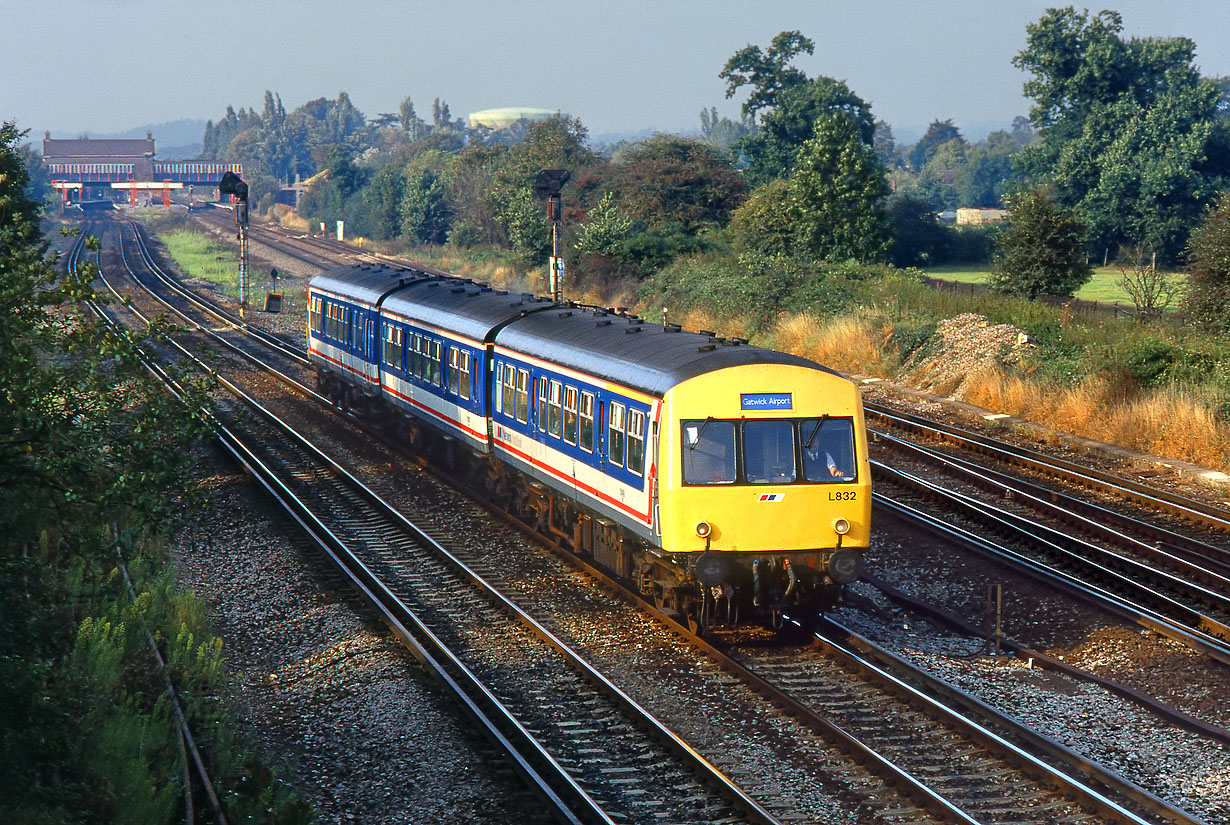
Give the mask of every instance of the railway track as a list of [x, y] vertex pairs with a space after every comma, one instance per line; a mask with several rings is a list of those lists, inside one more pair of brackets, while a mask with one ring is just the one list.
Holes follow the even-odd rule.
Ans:
[[[946, 811], [947, 818], [957, 818], [957, 821], [1010, 821], [1001, 818], [1024, 803], [1028, 808], [1039, 809], [1037, 805], [1042, 805], [1042, 809], [1068, 810], [1072, 806], [1052, 793], [1047, 797], [1042, 797], [1042, 803], [1036, 797], [1030, 802], [1025, 802], [1025, 797], [1017, 797], [1013, 799], [1001, 796], [998, 800], [978, 799], [978, 797], [985, 797], [985, 792], [973, 791], [973, 800], [967, 800], [965, 809], [978, 810], [981, 806], [984, 815], [990, 815], [991, 819], [981, 820], [971, 819], [967, 820], [959, 819], [962, 814], [956, 813], [957, 807]], [[1070, 794], [1079, 793], [1087, 800], [1097, 800], [1086, 804], [1104, 805], [1098, 816], [1108, 816], [1115, 821], [1151, 821], [1147, 819], [1138, 819], [1120, 804], [1104, 798], [1098, 799], [1098, 794], [1090, 789], [1078, 792], [1070, 788], [1065, 792]], [[1166, 811], [1167, 819], [1171, 821], [1197, 821], [1195, 820], [1183, 820], [1180, 811]], [[824, 728], [824, 723], [813, 713], [806, 723]], [[977, 786], [978, 772], [967, 773], [969, 786]], [[925, 786], [921, 786], [914, 794], [925, 795], [932, 793]], [[936, 768], [924, 766], [920, 768], [921, 773], [934, 772]], [[946, 793], [953, 793], [953, 786], [946, 787]], [[959, 765], [964, 761], [960, 755], [956, 758]], [[941, 799], [945, 798], [945, 794], [939, 793], [935, 796]], [[1078, 812], [1073, 810], [1070, 815], [1079, 816]], [[872, 712], [870, 718], [875, 718], [877, 712]], [[895, 777], [895, 781], [904, 781], [899, 777]], [[804, 713], [802, 717], [807, 718], [808, 714]], [[825, 728], [832, 735], [830, 729]], [[863, 760], [868, 756], [863, 755]], [[957, 782], [957, 787], [962, 782]], [[1080, 787], [1078, 782], [1075, 787]], [[999, 770], [1007, 770], [1006, 767]]]
[[940, 443], [989, 458], [1000, 464], [1017, 467], [1074, 487], [1081, 487], [1108, 499], [1132, 502], [1150, 511], [1172, 516], [1220, 533], [1230, 532], [1230, 510], [1169, 491], [1126, 477], [1048, 455], [965, 429], [871, 402], [865, 402], [864, 407], [869, 425], [877, 424], [931, 442]]

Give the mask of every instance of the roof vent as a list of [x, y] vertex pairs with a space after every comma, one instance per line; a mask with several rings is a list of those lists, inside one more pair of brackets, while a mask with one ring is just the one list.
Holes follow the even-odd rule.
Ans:
[[698, 352], [710, 352], [715, 350], [716, 346], [713, 344], [707, 344], [698, 346]]
[[676, 333], [681, 332], [681, 325], [675, 324], [668, 324], [664, 326], [664, 332], [672, 333]]
[[557, 316], [561, 318], [570, 317], [573, 315], [573, 312], [569, 310], [569, 311], [560, 312]]
[[596, 322], [596, 326], [601, 327], [610, 325], [612, 322], [609, 320], [600, 320]]
[[712, 337], [716, 335], [715, 331], [703, 330], [698, 330], [699, 334], [706, 336]]
[[639, 333], [643, 329], [639, 326], [631, 326], [624, 330], [625, 334]]

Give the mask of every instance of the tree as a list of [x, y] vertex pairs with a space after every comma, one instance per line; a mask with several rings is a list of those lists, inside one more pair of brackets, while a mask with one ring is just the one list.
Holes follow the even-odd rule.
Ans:
[[1187, 255], [1190, 265], [1190, 272], [1183, 308], [1189, 321], [1211, 332], [1223, 334], [1230, 333], [1230, 200], [1224, 195], [1219, 197], [1207, 212], [1189, 240]]
[[1069, 8], [1051, 10], [1028, 28], [1027, 46], [1012, 62], [1032, 75], [1023, 88], [1034, 102], [1030, 118], [1040, 131], [1039, 140], [1024, 150], [1021, 168], [1036, 180], [1050, 182], [1060, 203], [1070, 206], [1087, 226], [1091, 243], [1099, 250], [1142, 241], [1167, 261], [1177, 258], [1196, 219], [1230, 174], [1230, 123], [1222, 116], [1226, 95], [1215, 81], [1201, 77], [1194, 64], [1195, 44], [1186, 38], [1121, 38], [1122, 18], [1117, 12], [1104, 11], [1092, 17]]
[[716, 106], [709, 109], [702, 109], [700, 113], [702, 134], [709, 145], [718, 151], [724, 153], [729, 153], [738, 140], [754, 134], [756, 127], [754, 117], [745, 115], [737, 122], [725, 117], [719, 117]]
[[443, 155], [437, 151], [416, 155], [407, 165], [404, 172], [404, 193], [400, 205], [400, 222], [402, 234], [413, 242], [427, 244], [442, 244], [447, 240], [453, 216], [453, 210], [448, 199], [448, 181], [443, 171], [445, 164]]
[[880, 160], [887, 168], [891, 169], [900, 165], [902, 159], [890, 124], [882, 120], [876, 120], [873, 141], [873, 145]]
[[744, 116], [753, 116], [761, 110], [777, 105], [777, 96], [784, 90], [807, 81], [807, 76], [800, 70], [788, 64], [801, 52], [814, 53], [814, 43], [797, 31], [783, 31], [774, 37], [766, 53], [758, 46], [750, 44], [737, 52], [726, 63], [718, 77], [727, 81], [726, 98], [731, 98], [742, 86], [751, 85], [752, 91], [742, 108]]
[[882, 204], [889, 192], [884, 169], [871, 146], [863, 139], [859, 121], [847, 112], [828, 112], [816, 121], [813, 138], [803, 145], [789, 180], [788, 208], [792, 210], [798, 246], [817, 259], [836, 261], [851, 259], [862, 261], [874, 259], [885, 251], [890, 241], [890, 226]]
[[412, 140], [416, 140], [420, 137], [425, 125], [422, 120], [418, 118], [412, 101], [410, 97], [404, 98], [399, 106], [398, 115], [399, 122], [403, 131], [407, 132]]
[[401, 169], [394, 165], [390, 165], [381, 170], [364, 190], [362, 196], [367, 205], [369, 223], [368, 230], [373, 237], [379, 239], [392, 239], [401, 234], [402, 216], [402, 202], [405, 195], [406, 179]]
[[964, 145], [965, 141], [958, 128], [949, 120], [942, 121], [936, 120], [930, 124], [927, 132], [909, 152], [909, 163], [914, 170], [919, 171], [933, 158], [939, 147], [951, 141], [957, 141]]
[[705, 225], [724, 225], [746, 196], [746, 184], [725, 158], [707, 144], [691, 138], [659, 134], [647, 140], [634, 144], [616, 155], [611, 184], [617, 194], [621, 213], [651, 229], [670, 223], [678, 224], [686, 233], [694, 233]]
[[891, 261], [898, 266], [926, 266], [944, 262], [949, 258], [952, 242], [950, 238], [951, 231], [941, 226], [937, 219], [937, 207], [932, 202], [908, 196], [893, 198], [889, 203], [887, 211], [893, 226], [894, 241], [890, 253]]
[[775, 178], [787, 176], [794, 167], [795, 159], [804, 143], [812, 138], [816, 120], [827, 113], [840, 112], [848, 114], [856, 124], [860, 139], [869, 146], [873, 144], [876, 129], [870, 106], [843, 82], [826, 77], [819, 77], [814, 80], [797, 83], [784, 90], [776, 97], [777, 105], [763, 113], [758, 133], [739, 142], [736, 147], [748, 157], [747, 179], [754, 186]]
[[1007, 229], [998, 240], [992, 267], [991, 286], [998, 291], [1033, 298], [1042, 295], [1071, 296], [1092, 277], [1092, 269], [1086, 259], [1084, 246], [1085, 236], [1084, 227], [1071, 210], [1060, 205], [1048, 189], [1040, 188], [1025, 193], [1012, 204]]
[[1133, 303], [1138, 319], [1153, 320], [1161, 317], [1162, 312], [1174, 301], [1181, 291], [1181, 284], [1175, 276], [1156, 267], [1156, 254], [1148, 252], [1144, 246], [1138, 246], [1121, 248], [1117, 257], [1117, 267], [1120, 273], [1117, 283], [1126, 292]]
[[794, 237], [796, 233], [795, 217], [787, 207], [789, 203], [789, 181], [782, 179], [770, 181], [754, 190], [743, 205], [732, 216], [729, 228], [732, 241], [737, 252], [746, 257], [750, 254], [761, 258], [770, 259], [790, 255], [794, 248]]

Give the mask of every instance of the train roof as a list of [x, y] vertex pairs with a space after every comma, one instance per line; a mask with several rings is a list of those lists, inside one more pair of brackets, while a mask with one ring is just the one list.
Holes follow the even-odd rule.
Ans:
[[481, 342], [493, 341], [500, 346], [566, 368], [598, 376], [650, 395], [660, 396], [674, 386], [693, 377], [730, 367], [754, 364], [794, 365], [840, 375], [808, 359], [750, 345], [745, 340], [683, 330], [677, 325], [654, 325], [634, 316], [605, 309], [555, 303], [527, 294], [512, 294], [473, 282], [416, 269], [367, 264], [332, 269], [312, 278], [312, 287], [327, 290]]
[[451, 331], [477, 341], [486, 342], [491, 330], [524, 313], [552, 305], [550, 301], [527, 294], [513, 294], [467, 280], [416, 269], [367, 264], [339, 268], [327, 271], [311, 279], [312, 286], [372, 305], [420, 323]]
[[557, 305], [551, 309], [531, 314], [510, 323], [496, 335], [496, 344], [568, 368], [604, 377], [622, 385], [658, 397], [674, 386], [696, 376], [726, 368], [752, 364], [786, 364], [832, 372], [812, 361], [796, 356], [750, 345], [744, 340], [682, 330], [679, 326], [648, 323], [637, 317], [607, 310]]

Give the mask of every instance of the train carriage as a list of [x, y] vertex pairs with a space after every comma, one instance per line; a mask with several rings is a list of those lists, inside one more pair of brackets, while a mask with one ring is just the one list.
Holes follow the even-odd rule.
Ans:
[[788, 605], [824, 606], [840, 596], [841, 585], [856, 578], [870, 535], [870, 482], [861, 399], [852, 381], [803, 358], [754, 347], [744, 341], [645, 323], [633, 316], [500, 292], [469, 282], [408, 270], [366, 266], [334, 270], [312, 280], [309, 337], [321, 380], [335, 396], [378, 397], [413, 423], [397, 429], [427, 447], [462, 442], [491, 498], [631, 582], [667, 609], [708, 622], [720, 613], [732, 621], [751, 613], [777, 615]]

